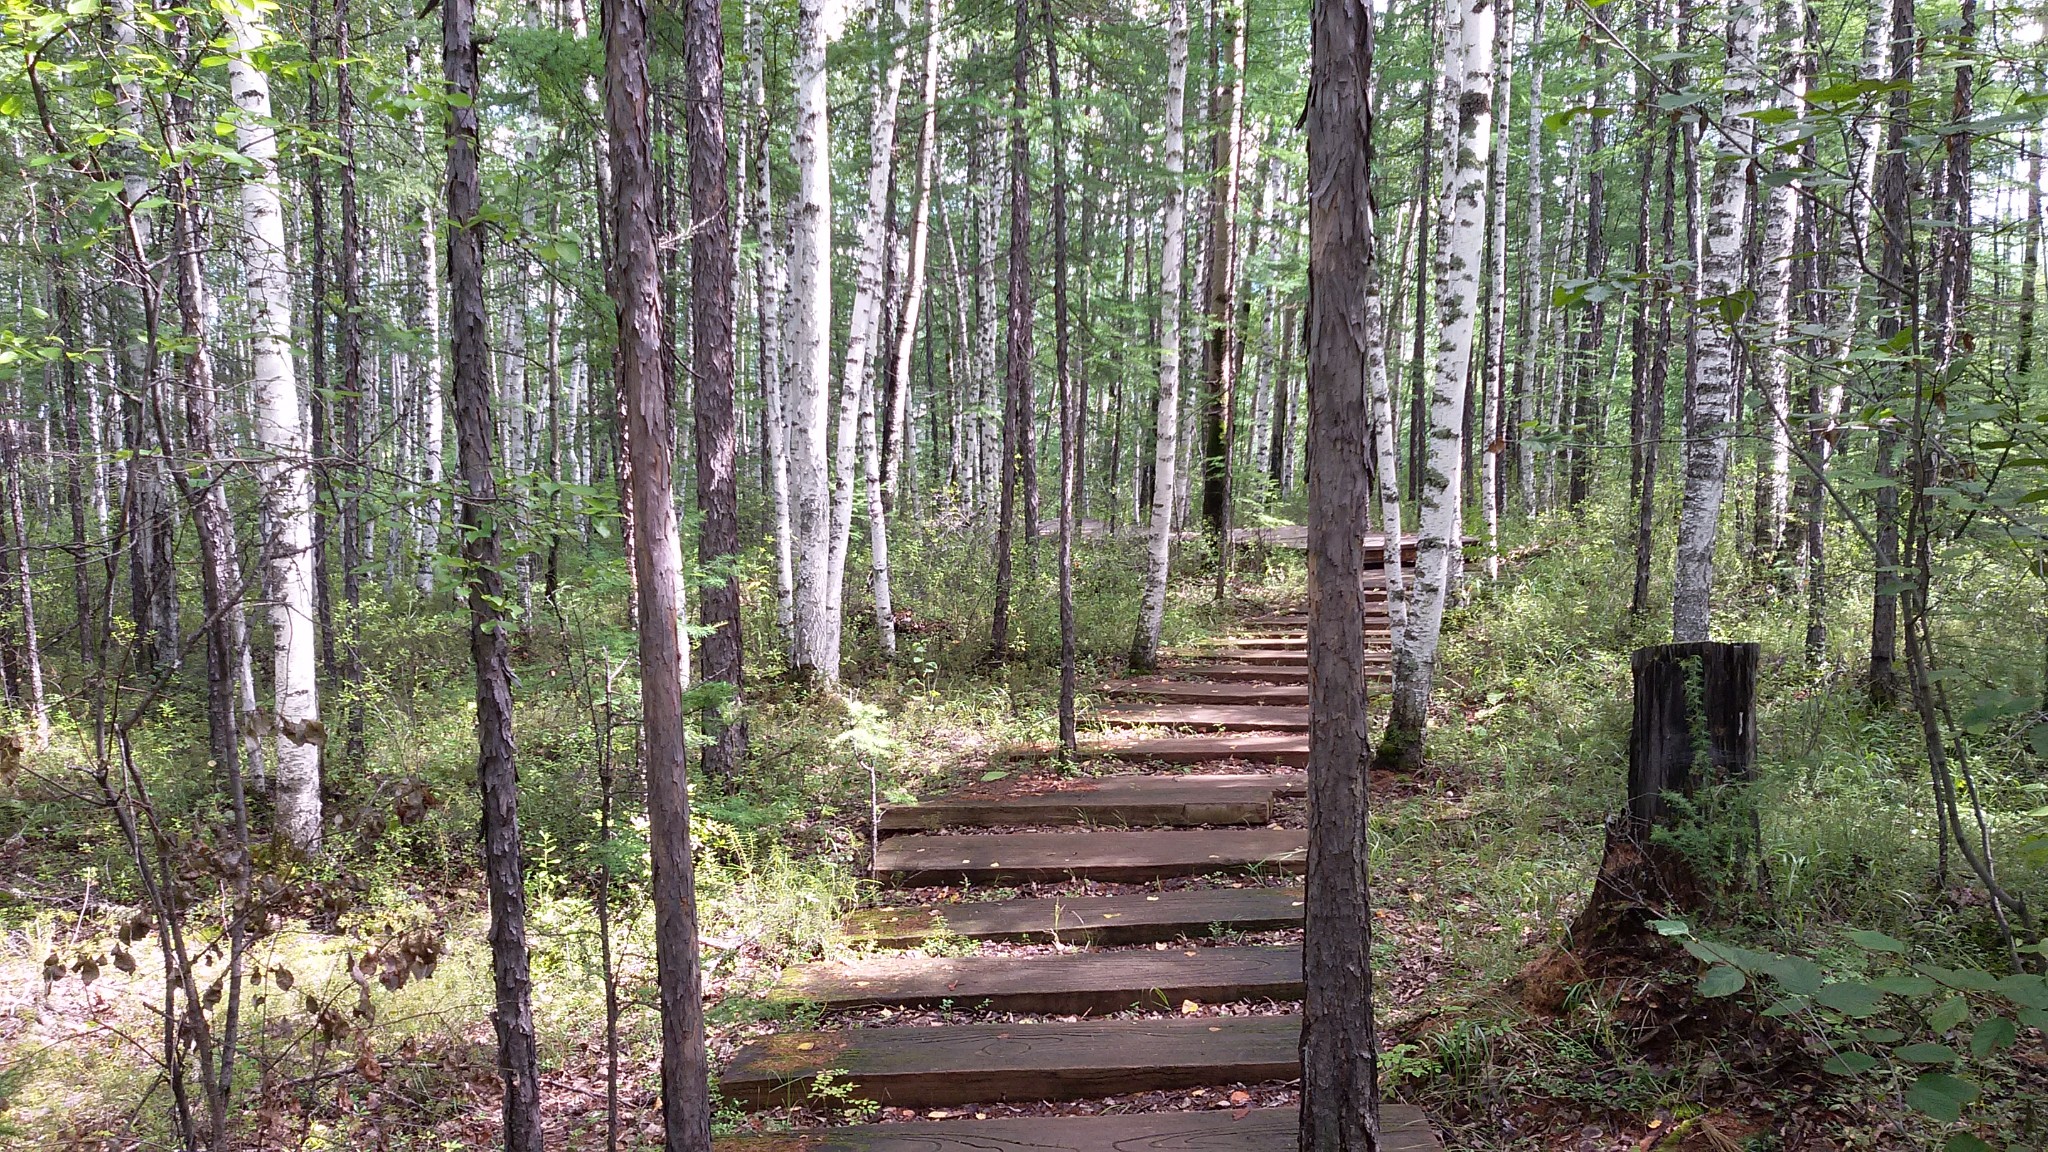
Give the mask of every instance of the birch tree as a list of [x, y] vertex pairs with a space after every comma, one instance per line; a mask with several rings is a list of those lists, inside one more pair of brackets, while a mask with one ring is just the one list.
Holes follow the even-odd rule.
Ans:
[[830, 589], [833, 530], [827, 485], [828, 417], [831, 317], [831, 203], [826, 81], [827, 7], [834, 0], [800, 0], [792, 65], [796, 91], [796, 117], [791, 145], [797, 172], [796, 198], [792, 206], [789, 278], [788, 384], [785, 415], [793, 571], [791, 669], [801, 677], [834, 684], [838, 678], [837, 626]]
[[1726, 485], [1729, 440], [1735, 413], [1738, 328], [1744, 310], [1742, 248], [1748, 201], [1747, 169], [1754, 150], [1761, 26], [1754, 0], [1729, 0], [1727, 60], [1722, 107], [1707, 132], [1715, 147], [1698, 293], [1693, 303], [1698, 345], [1696, 381], [1685, 417], [1683, 504], [1679, 521], [1673, 620], [1673, 639], [1680, 643], [1708, 640], [1714, 551]]
[[1160, 321], [1157, 416], [1145, 587], [1129, 662], [1134, 669], [1155, 671], [1170, 567], [1180, 412], [1180, 307], [1185, 249], [1186, 207], [1182, 181], [1185, 163], [1185, 103], [1188, 45], [1188, 16], [1186, 0], [1169, 0], [1167, 29], [1167, 79], [1163, 153], [1168, 185], [1163, 213], [1159, 302]]
[[[1453, 552], [1461, 547], [1462, 433], [1483, 250], [1493, 88], [1494, 9], [1491, 0], [1455, 0], [1446, 45], [1447, 91], [1456, 95], [1446, 103], [1443, 180], [1438, 214], [1444, 225], [1437, 255], [1436, 353], [1430, 398], [1426, 473], [1421, 477], [1414, 601], [1394, 655], [1393, 699], [1386, 732], [1376, 755], [1382, 764], [1412, 769], [1421, 762], [1442, 620], [1453, 574]], [[1389, 539], [1385, 550], [1396, 551], [1400, 542]]]
[[792, 642], [793, 588], [788, 420], [785, 408], [781, 319], [784, 301], [784, 269], [774, 223], [772, 137], [767, 96], [762, 10], [764, 0], [749, 0], [745, 7], [744, 26], [751, 142], [755, 157], [751, 195], [756, 254], [754, 303], [756, 308], [757, 363], [762, 393], [762, 451], [766, 459], [772, 513], [778, 625], [785, 648]]
[[263, 558], [270, 584], [276, 745], [274, 787], [278, 831], [300, 852], [318, 854], [322, 839], [320, 752], [325, 739], [318, 708], [312, 550], [312, 494], [308, 442], [292, 355], [292, 297], [277, 169], [277, 133], [273, 123], [269, 78], [256, 62], [268, 42], [261, 5], [236, 1], [227, 9], [229, 84], [238, 113], [235, 122], [236, 145], [245, 162], [239, 189], [245, 272], [251, 317], [250, 346], [255, 442], [263, 456], [257, 468], [269, 533]]

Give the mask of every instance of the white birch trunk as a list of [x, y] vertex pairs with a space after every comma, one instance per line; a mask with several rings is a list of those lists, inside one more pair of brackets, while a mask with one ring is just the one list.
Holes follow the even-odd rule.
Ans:
[[317, 855], [321, 847], [320, 750], [324, 741], [317, 701], [311, 524], [312, 497], [306, 433], [292, 355], [292, 300], [277, 172], [277, 147], [267, 75], [252, 63], [267, 41], [259, 8], [236, 3], [228, 7], [227, 20], [233, 44], [228, 63], [231, 94], [239, 113], [235, 122], [237, 148], [249, 162], [239, 189], [251, 331], [255, 444], [264, 457], [257, 468], [269, 527], [263, 562], [271, 574], [276, 742], [274, 790], [277, 829], [298, 851]]
[[1529, 43], [1529, 105], [1527, 113], [1527, 203], [1524, 215], [1524, 241], [1518, 312], [1520, 342], [1517, 375], [1521, 383], [1517, 404], [1516, 468], [1524, 515], [1532, 515], [1536, 509], [1534, 446], [1530, 432], [1536, 417], [1535, 395], [1538, 381], [1538, 354], [1541, 345], [1540, 306], [1543, 230], [1543, 192], [1542, 101], [1544, 73], [1536, 58], [1542, 39], [1546, 8], [1545, 0], [1535, 0]]
[[800, 0], [792, 66], [796, 89], [796, 116], [791, 150], [798, 170], [797, 196], [792, 208], [786, 410], [788, 475], [793, 573], [791, 669], [829, 684], [837, 681], [837, 624], [829, 611], [832, 527], [827, 477], [831, 310], [831, 237], [830, 176], [825, 65], [827, 5], [835, 0]]
[[1760, 24], [1754, 0], [1729, 0], [1729, 34], [1723, 108], [1706, 132], [1715, 147], [1698, 298], [1694, 302], [1699, 358], [1692, 406], [1685, 412], [1684, 481], [1675, 570], [1673, 634], [1676, 643], [1704, 641], [1709, 638], [1714, 551], [1726, 485], [1729, 443], [1736, 399], [1735, 372], [1743, 277], [1743, 235], [1748, 203], [1747, 168], [1753, 158], [1756, 122], [1749, 114], [1758, 108]]
[[886, 207], [893, 163], [896, 113], [905, 66], [901, 23], [877, 12], [878, 28], [885, 27], [890, 53], [870, 126], [866, 213], [860, 225], [855, 290], [848, 321], [848, 333], [841, 371], [833, 459], [833, 491], [827, 579], [827, 614], [830, 630], [826, 655], [836, 677], [843, 626], [844, 573], [851, 535], [861, 399], [871, 368], [884, 308], [883, 269], [890, 247]]
[[[929, 260], [929, 225], [937, 139], [938, 49], [939, 33], [937, 0], [927, 0], [925, 23], [926, 41], [923, 64], [923, 115], [907, 257], [908, 263], [897, 341], [894, 377], [898, 382], [899, 397], [891, 417], [890, 442], [893, 447], [885, 462], [885, 486], [892, 501], [897, 500], [901, 465], [910, 447], [909, 438], [914, 422], [910, 417], [913, 356]], [[898, 0], [899, 19], [907, 26], [908, 0]]]
[[750, 117], [756, 163], [753, 175], [751, 218], [756, 235], [755, 300], [758, 342], [757, 359], [763, 397], [762, 448], [767, 457], [773, 522], [778, 628], [786, 648], [793, 642], [793, 565], [790, 476], [784, 391], [781, 316], [784, 275], [773, 223], [772, 147], [765, 77], [765, 49], [761, 0], [750, 0], [745, 9], [744, 30]]
[[[418, 411], [418, 481], [421, 495], [416, 516], [416, 546], [418, 553], [414, 587], [424, 596], [434, 592], [443, 513], [441, 491], [444, 480], [444, 396], [439, 273], [439, 249], [433, 196], [421, 194], [415, 202], [409, 261], [415, 264], [412, 328], [421, 340], [415, 362]], [[417, 149], [424, 155], [428, 146], [424, 109], [414, 108], [409, 118]], [[418, 41], [407, 42], [407, 85], [417, 86], [419, 71]]]
[[[1759, 562], [1769, 563], [1784, 543], [1790, 492], [1791, 438], [1789, 395], [1791, 371], [1790, 318], [1795, 238], [1800, 230], [1801, 196], [1799, 180], [1791, 177], [1761, 191], [1762, 239], [1757, 270], [1757, 300], [1760, 310], [1754, 334], [1761, 350], [1764, 459], [1756, 511], [1755, 540], [1759, 547]], [[1806, 77], [1805, 6], [1798, 0], [1774, 5], [1776, 51], [1784, 56], [1770, 104], [1793, 114], [1778, 133], [1784, 143], [1796, 141], [1804, 128]], [[1789, 177], [1800, 163], [1795, 153], [1780, 162]]]
[[[1495, 12], [1491, 0], [1454, 0], [1445, 46], [1445, 157], [1438, 216], [1441, 240], [1436, 255], [1437, 303], [1437, 347], [1431, 383], [1424, 470], [1421, 478], [1414, 599], [1394, 655], [1393, 703], [1380, 754], [1384, 762], [1409, 765], [1420, 763], [1443, 616], [1453, 577], [1453, 552], [1461, 547], [1463, 449], [1461, 444], [1486, 224], [1486, 191], [1490, 156]], [[1397, 552], [1399, 539], [1392, 539], [1385, 549]]]
[[1373, 452], [1378, 481], [1384, 556], [1383, 573], [1389, 621], [1390, 648], [1397, 651], [1403, 643], [1407, 617], [1407, 592], [1403, 569], [1401, 487], [1399, 481], [1393, 401], [1386, 354], [1388, 333], [1376, 257], [1374, 267], [1368, 271], [1365, 299], [1367, 376], [1373, 425]]
[[1185, 166], [1185, 104], [1188, 46], [1188, 16], [1186, 0], [1170, 0], [1168, 19], [1168, 69], [1163, 150], [1168, 183], [1161, 256], [1159, 384], [1156, 426], [1155, 467], [1145, 586], [1130, 663], [1141, 670], [1155, 669], [1168, 583], [1176, 500], [1180, 490], [1176, 470], [1181, 413], [1180, 394], [1182, 271], [1185, 260], [1186, 198], [1182, 183]]
[[1477, 434], [1481, 442], [1480, 498], [1486, 537], [1486, 575], [1490, 581], [1499, 577], [1500, 462], [1506, 443], [1506, 430], [1502, 422], [1506, 371], [1506, 292], [1508, 175], [1514, 9], [1512, 0], [1500, 0], [1495, 41], [1496, 70], [1492, 167], [1490, 179], [1491, 213], [1487, 301], [1487, 350], [1482, 362], [1483, 381], [1482, 417]]
[[897, 646], [890, 582], [887, 532], [876, 408], [878, 388], [872, 384], [863, 391], [860, 412], [860, 436], [864, 462], [865, 493], [870, 536], [870, 581], [879, 646], [885, 658], [894, 659]]

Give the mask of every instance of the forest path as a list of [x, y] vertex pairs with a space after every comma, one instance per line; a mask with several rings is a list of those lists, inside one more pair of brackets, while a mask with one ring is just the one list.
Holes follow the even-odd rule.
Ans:
[[[791, 967], [771, 994], [820, 1021], [746, 1044], [719, 1077], [721, 1092], [745, 1108], [878, 1104], [884, 1121], [721, 1140], [723, 1152], [767, 1152], [799, 1145], [807, 1152], [1117, 1152], [1196, 1144], [1216, 1152], [1289, 1152], [1296, 1147], [1300, 970], [1301, 872], [1305, 858], [1306, 617], [1290, 611], [1247, 617], [1232, 635], [1172, 654], [1160, 676], [1108, 682], [1102, 694], [1125, 702], [1084, 717], [1107, 731], [1081, 743], [1090, 776], [1034, 772], [981, 782], [882, 814], [874, 869], [885, 905], [852, 914], [846, 933], [876, 948], [872, 956]], [[1441, 1147], [1418, 1109], [1390, 1105], [1383, 1110], [1384, 1148], [1413, 1152]], [[1384, 677], [1388, 657], [1383, 598], [1368, 607], [1368, 669]], [[1012, 757], [1027, 766], [1053, 750], [1026, 747]]]

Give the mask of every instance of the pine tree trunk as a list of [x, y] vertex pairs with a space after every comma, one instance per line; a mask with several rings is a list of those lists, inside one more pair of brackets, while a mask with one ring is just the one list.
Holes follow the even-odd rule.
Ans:
[[747, 727], [741, 714], [744, 654], [739, 583], [729, 567], [740, 551], [737, 500], [738, 449], [735, 410], [735, 317], [733, 287], [738, 277], [727, 173], [723, 23], [719, 0], [689, 0], [685, 12], [686, 82], [694, 87], [687, 109], [691, 254], [691, 327], [696, 501], [701, 519], [697, 539], [699, 574], [727, 571], [726, 579], [700, 584], [699, 620], [707, 630], [700, 642], [701, 677], [731, 686], [730, 703], [707, 711], [701, 721], [706, 738], [701, 761], [704, 778], [728, 789], [736, 782], [747, 752]]
[[1513, 385], [1515, 414], [1514, 421], [1515, 478], [1525, 516], [1536, 512], [1534, 445], [1528, 434], [1536, 419], [1535, 400], [1538, 387], [1538, 359], [1541, 347], [1539, 294], [1543, 261], [1543, 208], [1544, 194], [1542, 146], [1544, 72], [1539, 59], [1548, 0], [1535, 0], [1528, 46], [1529, 100], [1527, 115], [1527, 202], [1523, 218], [1523, 251], [1517, 312], [1520, 341]]
[[361, 211], [356, 183], [355, 113], [349, 0], [336, 0], [334, 8], [334, 42], [336, 85], [336, 127], [341, 225], [339, 264], [342, 315], [340, 325], [342, 435], [340, 472], [342, 537], [341, 556], [345, 617], [341, 631], [340, 684], [345, 714], [342, 766], [351, 771], [360, 769], [366, 758], [361, 641], [362, 583], [366, 538], [362, 500], [367, 481], [363, 436], [363, 400], [369, 389], [364, 373], [363, 322], [363, 245]]
[[830, 556], [832, 527], [827, 478], [831, 313], [831, 201], [825, 65], [827, 0], [802, 0], [799, 6], [792, 67], [796, 85], [796, 120], [792, 145], [798, 175], [796, 199], [792, 207], [786, 414], [793, 570], [791, 669], [801, 678], [837, 682], [837, 624], [830, 611]]
[[1315, 0], [1311, 17], [1311, 70], [1307, 108], [1309, 243], [1308, 399], [1308, 540], [1310, 700], [1309, 821], [1303, 972], [1301, 1152], [1375, 1152], [1379, 1145], [1379, 1094], [1372, 980], [1367, 768], [1369, 745], [1364, 651], [1363, 540], [1369, 503], [1367, 367], [1362, 356], [1376, 321], [1364, 307], [1374, 270], [1370, 200], [1372, 37], [1369, 6], [1356, 0]]
[[320, 751], [326, 736], [319, 722], [312, 552], [312, 490], [307, 440], [292, 356], [292, 303], [277, 173], [277, 146], [267, 75], [253, 63], [266, 37], [258, 11], [237, 9], [227, 19], [234, 50], [229, 54], [230, 87], [242, 115], [236, 122], [237, 148], [248, 163], [239, 185], [252, 335], [250, 343], [256, 446], [264, 456], [257, 467], [268, 530], [264, 560], [269, 576], [274, 653], [275, 716], [278, 738], [275, 765], [276, 828], [295, 849], [310, 855], [320, 853], [322, 832]]
[[[940, 37], [936, 0], [927, 0], [924, 27], [926, 45], [924, 54], [921, 93], [923, 108], [908, 254], [907, 276], [895, 345], [897, 389], [893, 390], [887, 420], [888, 434], [883, 464], [886, 505], [895, 506], [909, 430], [915, 423], [906, 418], [914, 345], [921, 313], [929, 259], [930, 212], [935, 175]], [[902, 5], [903, 22], [908, 28], [907, 5]]]
[[1034, 390], [1032, 379], [1033, 318], [1030, 259], [1030, 158], [1027, 125], [1030, 32], [1027, 0], [1014, 0], [1012, 116], [1009, 131], [1009, 190], [1008, 286], [1004, 326], [1005, 346], [1001, 493], [996, 537], [997, 567], [991, 646], [995, 659], [1007, 659], [1010, 651], [1010, 604], [1013, 576], [1012, 542], [1021, 486], [1026, 541], [1035, 540], [1037, 511], [1031, 441]]
[[1169, 0], [1167, 31], [1167, 90], [1162, 150], [1167, 184], [1163, 216], [1159, 290], [1158, 387], [1145, 586], [1129, 661], [1132, 668], [1148, 672], [1156, 670], [1170, 568], [1180, 400], [1180, 325], [1181, 276], [1185, 258], [1186, 207], [1183, 180], [1185, 161], [1185, 103], [1188, 45], [1187, 0]]
[[[1427, 470], [1421, 484], [1414, 600], [1394, 655], [1393, 703], [1377, 757], [1383, 765], [1413, 769], [1421, 763], [1441, 625], [1453, 577], [1453, 552], [1462, 549], [1461, 475], [1464, 459], [1461, 437], [1478, 302], [1480, 265], [1486, 230], [1486, 187], [1490, 157], [1495, 19], [1491, 0], [1456, 0], [1445, 51], [1448, 118], [1442, 149], [1446, 159], [1438, 215], [1444, 226], [1438, 257], [1437, 355], [1431, 387]], [[1389, 540], [1385, 551], [1397, 552], [1399, 540]]]
[[[1770, 563], [1785, 541], [1790, 500], [1792, 431], [1790, 422], [1791, 324], [1796, 237], [1802, 234], [1806, 200], [1797, 176], [1797, 152], [1777, 161], [1783, 179], [1759, 190], [1761, 246], [1756, 273], [1756, 298], [1759, 309], [1752, 339], [1761, 356], [1759, 385], [1762, 458], [1753, 512], [1753, 542], [1759, 563]], [[1810, 59], [1805, 45], [1806, 5], [1802, 0], [1777, 0], [1772, 10], [1772, 42], [1781, 59], [1772, 104], [1794, 116], [1777, 130], [1786, 145], [1802, 138]]]
[[1489, 186], [1491, 220], [1490, 227], [1487, 302], [1487, 348], [1480, 367], [1484, 378], [1480, 436], [1482, 440], [1479, 494], [1486, 535], [1486, 573], [1489, 581], [1499, 577], [1499, 520], [1501, 508], [1500, 458], [1506, 444], [1503, 408], [1506, 365], [1506, 323], [1507, 215], [1514, 0], [1500, 0], [1494, 51], [1497, 71], [1493, 150]]
[[1236, 316], [1237, 260], [1236, 225], [1244, 144], [1244, 98], [1248, 23], [1239, 0], [1217, 0], [1216, 17], [1224, 26], [1216, 33], [1219, 45], [1226, 36], [1230, 55], [1217, 76], [1213, 108], [1207, 268], [1202, 371], [1203, 403], [1201, 414], [1202, 470], [1201, 510], [1204, 524], [1216, 543], [1221, 568], [1227, 571], [1231, 489], [1231, 459], [1235, 437], [1236, 383]]
[[758, 367], [762, 394], [762, 443], [771, 502], [776, 569], [777, 624], [786, 649], [793, 641], [793, 564], [788, 422], [785, 407], [781, 318], [784, 304], [784, 271], [774, 225], [771, 128], [765, 78], [766, 71], [762, 0], [751, 0], [745, 5], [744, 30], [748, 68], [749, 113], [755, 162], [752, 215], [756, 241], [755, 292]]
[[1069, 757], [1077, 754], [1076, 682], [1076, 631], [1073, 590], [1073, 546], [1075, 526], [1078, 418], [1072, 367], [1068, 289], [1068, 241], [1066, 153], [1067, 147], [1056, 34], [1050, 0], [1045, 0], [1044, 25], [1049, 105], [1052, 111], [1053, 178], [1051, 192], [1057, 387], [1056, 402], [1060, 436], [1059, 493], [1056, 569], [1060, 638], [1059, 734], [1062, 748]]
[[1693, 307], [1698, 339], [1697, 378], [1685, 416], [1685, 479], [1678, 537], [1673, 635], [1675, 643], [1700, 642], [1710, 639], [1710, 602], [1713, 584], [1713, 556], [1726, 484], [1730, 432], [1735, 419], [1737, 335], [1743, 286], [1742, 247], [1748, 200], [1746, 170], [1754, 151], [1755, 120], [1748, 115], [1759, 107], [1758, 53], [1761, 27], [1754, 0], [1729, 0], [1730, 39], [1724, 105], [1711, 130], [1716, 146], [1705, 240], [1706, 248]]
[[[626, 409], [625, 433], [634, 502], [639, 655], [662, 1060], [662, 1107], [668, 1152], [700, 1152], [710, 1146], [711, 1123], [687, 786], [688, 727], [682, 696], [689, 679], [688, 650], [681, 637], [682, 567], [671, 471], [672, 413], [665, 391], [663, 318], [656, 224], [657, 179], [654, 161], [648, 71], [648, 9], [638, 0], [605, 0], [606, 118], [611, 137], [614, 236], [617, 262], [613, 283], [618, 318], [617, 381]], [[700, 0], [684, 15], [693, 57], [720, 41]], [[823, 48], [822, 28], [814, 28], [816, 49]], [[800, 67], [800, 92], [812, 82]], [[806, 194], [802, 211], [818, 205]]]
[[542, 1146], [540, 1089], [525, 924], [525, 892], [519, 827], [508, 630], [505, 626], [502, 563], [496, 510], [498, 493], [493, 472], [489, 333], [485, 310], [482, 232], [476, 223], [481, 204], [478, 110], [480, 79], [472, 0], [443, 0], [443, 71], [448, 90], [467, 99], [449, 103], [446, 114], [448, 250], [453, 386], [461, 486], [459, 513], [476, 689], [479, 782], [495, 1000], [493, 1013], [503, 1091], [502, 1114], [506, 1148], [512, 1152], [538, 1152]]

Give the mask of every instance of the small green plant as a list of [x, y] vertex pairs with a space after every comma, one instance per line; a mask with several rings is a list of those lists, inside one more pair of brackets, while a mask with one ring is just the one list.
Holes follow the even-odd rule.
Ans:
[[[1650, 925], [1662, 935], [1678, 939], [1691, 955], [1708, 965], [1697, 985], [1701, 997], [1720, 998], [1766, 987], [1777, 996], [1760, 1013], [1801, 1030], [1812, 1043], [1830, 1053], [1823, 1070], [1844, 1079], [1872, 1079], [1899, 1091], [1904, 1104], [1942, 1124], [1954, 1124], [1981, 1100], [1996, 1057], [2015, 1044], [2021, 1026], [2048, 1031], [2048, 979], [2024, 972], [1999, 976], [1977, 968], [1951, 968], [1908, 961], [1909, 945], [1880, 931], [1850, 930], [1845, 934], [1861, 962], [1850, 972], [1832, 976], [1806, 957], [1753, 950], [1698, 938], [1685, 920], [1657, 920]], [[1973, 1133], [1958, 1131], [1949, 1138], [1946, 1152], [1987, 1152], [1994, 1147]]]

